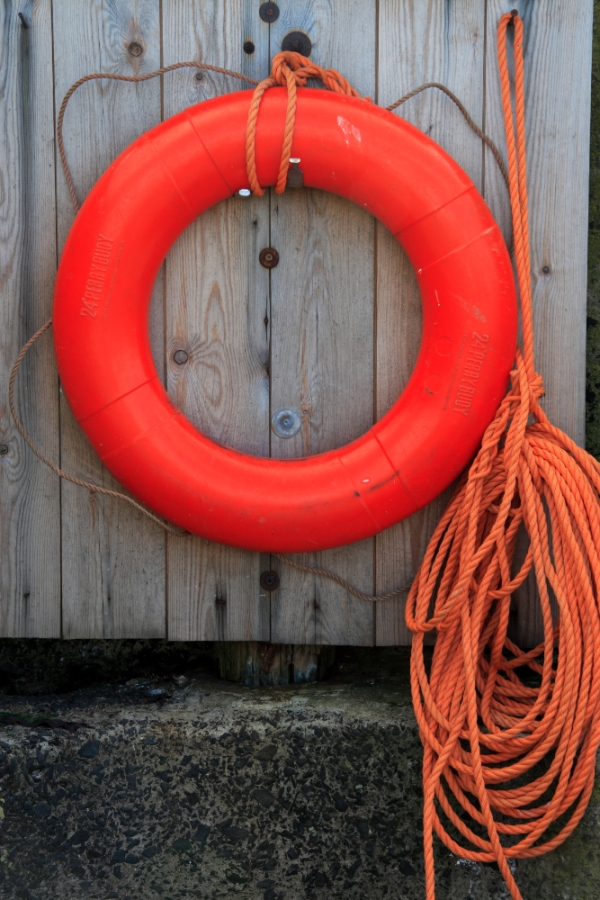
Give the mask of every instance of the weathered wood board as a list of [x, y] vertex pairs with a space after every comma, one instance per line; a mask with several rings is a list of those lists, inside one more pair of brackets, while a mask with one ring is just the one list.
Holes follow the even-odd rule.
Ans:
[[[356, 599], [334, 583], [294, 570], [266, 554], [246, 553], [195, 538], [172, 537], [128, 507], [58, 480], [25, 448], [10, 419], [6, 395], [9, 370], [23, 341], [49, 316], [56, 263], [74, 215], [56, 151], [56, 119], [62, 96], [73, 81], [92, 70], [135, 75], [181, 60], [195, 60], [235, 69], [257, 79], [265, 77], [285, 35], [298, 29], [310, 36], [314, 61], [340, 69], [361, 93], [385, 106], [425, 81], [441, 81], [460, 97], [477, 123], [504, 148], [495, 48], [496, 23], [501, 13], [517, 7], [525, 19], [529, 171], [536, 336], [539, 368], [546, 381], [545, 409], [579, 442], [583, 441], [586, 243], [592, 0], [462, 0], [369, 0], [327, 3], [316, 0], [282, 0], [272, 25], [260, 19], [258, 0], [88, 0], [15, 0], [0, 7], [0, 141], [0, 317], [0, 635], [83, 638], [166, 637], [175, 640], [235, 640], [304, 644], [408, 644], [402, 598], [375, 606]], [[198, 427], [217, 440], [252, 454], [290, 457], [325, 451], [358, 436], [386, 412], [406, 383], [418, 353], [421, 315], [417, 282], [404, 254], [382, 226], [343, 199], [304, 189], [255, 199], [232, 198], [199, 219], [172, 248], [155, 286], [150, 323], [155, 361], [173, 400]], [[188, 105], [248, 86], [224, 76], [187, 69], [136, 86], [107, 80], [85, 85], [72, 100], [65, 121], [66, 150], [79, 196], [83, 197], [110, 161], [139, 134]], [[59, 391], [49, 336], [27, 360], [16, 397], [32, 436], [63, 468], [104, 485], [116, 485], [98, 462]], [[377, 537], [349, 547], [298, 557], [304, 563], [332, 569], [365, 591], [379, 592], [410, 583], [445, 500], [441, 497], [428, 508]], [[505, 231], [509, 232], [509, 199], [495, 163], [446, 96], [430, 90], [410, 100], [399, 112], [447, 149], [474, 179]], [[531, 584], [515, 604], [515, 629], [522, 642], [533, 643], [540, 628]], [[300, 412], [303, 427], [293, 439], [278, 438], [269, 425], [274, 411], [290, 406]], [[260, 588], [259, 573], [271, 567], [281, 574], [280, 588], [270, 595]], [[276, 247], [280, 265], [269, 271], [257, 262], [261, 248]], [[175, 351], [186, 350], [187, 362], [177, 365]]]

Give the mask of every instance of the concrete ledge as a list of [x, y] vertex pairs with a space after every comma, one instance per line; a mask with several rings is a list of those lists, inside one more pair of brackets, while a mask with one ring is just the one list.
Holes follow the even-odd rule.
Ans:
[[[323, 684], [278, 688], [242, 688], [202, 675], [170, 694], [151, 678], [52, 697], [4, 696], [0, 729], [0, 897], [34, 900], [70, 900], [82, 897], [125, 900], [215, 898], [236, 894], [263, 900], [342, 897], [423, 899], [424, 895], [421, 831], [420, 745], [405, 679], [388, 678], [384, 683]], [[517, 863], [516, 872], [526, 900], [596, 900], [600, 895], [600, 794], [598, 790], [582, 825], [562, 849], [542, 859]], [[509, 897], [495, 868], [458, 860], [438, 845], [438, 900], [478, 900]], [[46, 719], [34, 728], [16, 715]], [[49, 727], [56, 716], [63, 727]]]

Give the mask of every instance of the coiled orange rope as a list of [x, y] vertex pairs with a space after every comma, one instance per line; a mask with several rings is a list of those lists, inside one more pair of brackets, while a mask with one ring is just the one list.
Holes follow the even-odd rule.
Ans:
[[[496, 861], [515, 900], [523, 900], [507, 860], [536, 856], [556, 848], [573, 830], [585, 811], [594, 783], [596, 753], [600, 740], [600, 621], [598, 599], [600, 580], [600, 465], [550, 422], [538, 403], [544, 389], [534, 363], [525, 145], [523, 23], [515, 13], [502, 16], [498, 29], [498, 53], [507, 144], [516, 265], [522, 312], [523, 348], [518, 350], [510, 389], [483, 438], [481, 449], [457, 488], [431, 540], [407, 601], [406, 620], [414, 635], [411, 659], [412, 694], [424, 749], [424, 839], [427, 900], [435, 898], [433, 831], [454, 854], [476, 861]], [[528, 653], [507, 638], [511, 594], [535, 570], [544, 625], [544, 642]], [[507, 62], [507, 31], [514, 24], [515, 89], [514, 120]], [[519, 529], [524, 527], [531, 543], [518, 574], [511, 573]], [[424, 658], [424, 637], [434, 630], [438, 632], [429, 673]], [[530, 679], [522, 680], [518, 670], [529, 670]]]

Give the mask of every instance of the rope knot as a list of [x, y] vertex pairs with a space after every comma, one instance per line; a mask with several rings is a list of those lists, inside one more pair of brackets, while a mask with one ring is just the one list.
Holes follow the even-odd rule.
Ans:
[[[264, 190], [259, 183], [256, 168], [256, 130], [259, 107], [264, 94], [269, 88], [279, 86], [287, 88], [288, 96], [281, 160], [276, 186], [276, 193], [281, 193], [285, 190], [290, 161], [296, 111], [296, 87], [305, 87], [309, 79], [319, 79], [326, 88], [338, 94], [360, 98], [360, 95], [336, 69], [325, 69], [317, 65], [299, 53], [291, 51], [283, 51], [273, 56], [271, 75], [259, 83], [255, 90], [250, 107], [247, 126], [246, 145], [248, 179], [250, 188], [255, 196], [263, 196]], [[370, 102], [372, 98], [364, 98]]]
[[537, 400], [545, 395], [545, 388], [543, 379], [541, 375], [533, 369], [533, 374], [529, 374], [526, 363], [520, 350], [517, 350], [517, 367], [510, 372], [512, 388], [508, 396], [512, 398], [514, 404], [517, 405], [521, 402], [523, 398], [529, 397], [529, 402], [531, 406], [537, 407]]
[[533, 378], [529, 380], [530, 393], [530, 397], [535, 400], [539, 399], [541, 397], [545, 395], [545, 389], [543, 379], [541, 375], [536, 372]]
[[297, 52], [289, 51], [283, 51], [273, 56], [271, 77], [277, 85], [286, 87], [289, 83], [289, 78], [291, 73], [297, 87], [305, 87], [309, 78], [321, 80], [325, 87], [337, 93], [349, 96], [360, 97], [360, 95], [336, 69], [326, 69], [315, 64], [311, 60]]

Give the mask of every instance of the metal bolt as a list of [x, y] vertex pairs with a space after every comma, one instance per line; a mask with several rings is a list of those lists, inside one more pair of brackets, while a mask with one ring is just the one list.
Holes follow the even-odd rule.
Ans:
[[296, 435], [300, 429], [301, 425], [301, 418], [297, 411], [289, 408], [284, 408], [276, 412], [272, 418], [272, 429], [276, 435], [282, 438], [290, 438]]
[[263, 589], [268, 592], [273, 592], [279, 587], [280, 581], [280, 577], [278, 573], [269, 569], [260, 574], [260, 584]]
[[202, 82], [203, 81], [205, 76], [203, 71], [198, 71], [195, 76], [195, 80], [198, 82]]
[[176, 350], [173, 354], [173, 358], [174, 362], [178, 365], [184, 365], [188, 360], [188, 354], [186, 351], [179, 349], [181, 350]]
[[4, 456], [8, 454], [9, 452], [9, 448], [8, 444], [4, 443], [0, 443], [0, 456]]
[[284, 51], [291, 51], [299, 53], [306, 57], [310, 56], [312, 48], [312, 43], [310, 38], [305, 32], [299, 31], [291, 31], [282, 39], [281, 48]]
[[128, 46], [128, 51], [132, 56], [137, 57], [141, 56], [143, 52], [143, 46], [138, 42], [131, 42]]
[[279, 263], [279, 254], [274, 248], [268, 247], [262, 250], [259, 255], [259, 261], [262, 266], [269, 269], [274, 268]]
[[252, 40], [248, 40], [244, 42], [243, 47], [244, 52], [249, 55], [253, 54], [255, 51], [255, 45], [253, 41]]
[[550, 268], [548, 265], [544, 265], [542, 270], [544, 274], [549, 274], [550, 272]]
[[279, 16], [280, 10], [276, 3], [272, 2], [264, 2], [259, 8], [259, 15], [262, 20], [270, 23], [276, 21]]

